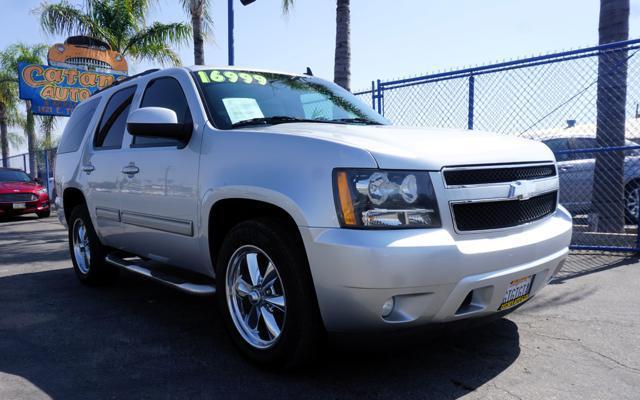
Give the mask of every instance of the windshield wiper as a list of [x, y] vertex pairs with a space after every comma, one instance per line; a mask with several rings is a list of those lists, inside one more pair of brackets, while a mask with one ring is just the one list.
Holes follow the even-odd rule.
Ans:
[[361, 118], [357, 117], [355, 118], [343, 118], [330, 120], [329, 122], [338, 123], [356, 123], [370, 125], [382, 125], [381, 123], [365, 118]]
[[315, 119], [309, 119], [299, 118], [287, 116], [272, 116], [270, 117], [266, 117], [254, 118], [237, 122], [232, 124], [233, 129], [234, 128], [253, 125], [273, 125], [287, 123], [305, 122], [322, 123], [327, 123], [332, 121], [327, 120]]

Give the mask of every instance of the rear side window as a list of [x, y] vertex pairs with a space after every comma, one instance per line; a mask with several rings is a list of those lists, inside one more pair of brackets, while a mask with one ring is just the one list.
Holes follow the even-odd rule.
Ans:
[[131, 86], [119, 91], [112, 95], [107, 104], [94, 139], [94, 147], [102, 149], [117, 149], [121, 148], [123, 137], [130, 108], [136, 88], [135, 86]]
[[[140, 107], [140, 108], [149, 107], [160, 107], [172, 110], [176, 113], [177, 117], [178, 123], [192, 123], [192, 118], [185, 95], [179, 83], [175, 78], [165, 77], [152, 80], [146, 87]], [[177, 146], [183, 143], [174, 139], [135, 136], [133, 141], [133, 145], [139, 147], [162, 146]]]
[[58, 154], [74, 152], [78, 150], [85, 135], [93, 116], [100, 101], [98, 97], [78, 106], [73, 112], [65, 128], [59, 145], [57, 151]]
[[[597, 142], [597, 138], [573, 138], [570, 142], [570, 146], [572, 150], [583, 150], [596, 148], [600, 147]], [[572, 154], [571, 155], [570, 159], [574, 160], [591, 159], [595, 158], [595, 152], [577, 152]]]

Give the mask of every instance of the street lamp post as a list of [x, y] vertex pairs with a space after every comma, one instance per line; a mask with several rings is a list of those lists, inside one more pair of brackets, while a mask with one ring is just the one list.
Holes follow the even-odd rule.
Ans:
[[[234, 13], [233, 4], [234, 0], [228, 0], [228, 63], [231, 67], [235, 63], [234, 56]], [[245, 6], [251, 4], [257, 0], [240, 0], [241, 4]]]

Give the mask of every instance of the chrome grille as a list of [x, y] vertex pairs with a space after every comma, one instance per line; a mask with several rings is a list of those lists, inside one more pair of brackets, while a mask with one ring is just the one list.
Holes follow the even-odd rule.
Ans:
[[532, 222], [543, 218], [548, 215], [552, 214], [556, 209], [557, 203], [557, 191], [553, 191], [548, 193], [536, 196], [526, 200], [504, 200], [471, 202], [455, 203], [451, 204], [451, 208], [457, 231], [472, 231], [496, 229], [512, 227]]
[[66, 63], [74, 65], [85, 66], [90, 68], [94, 68], [111, 69], [111, 65], [105, 62], [98, 60], [90, 58], [80, 57], [73, 57], [65, 60]]
[[556, 176], [556, 169], [554, 164], [544, 164], [542, 165], [535, 165], [480, 168], [482, 167], [468, 167], [457, 169], [453, 168], [444, 170], [444, 178], [447, 186], [456, 186], [481, 185], [510, 182], [521, 180], [526, 180], [541, 179]]

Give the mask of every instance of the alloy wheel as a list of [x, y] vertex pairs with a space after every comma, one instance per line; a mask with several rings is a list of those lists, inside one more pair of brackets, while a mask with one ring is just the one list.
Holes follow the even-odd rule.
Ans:
[[629, 190], [627, 194], [626, 201], [626, 206], [627, 212], [634, 220], [637, 219], [640, 205], [640, 188], [634, 188]]
[[73, 252], [76, 263], [81, 273], [86, 275], [89, 271], [91, 258], [90, 245], [87, 229], [82, 219], [76, 219], [73, 226]]
[[266, 349], [272, 347], [281, 336], [285, 323], [287, 306], [284, 288], [278, 269], [269, 256], [260, 248], [250, 245], [245, 245], [236, 250], [230, 259], [226, 272], [226, 287], [227, 305], [234, 324], [245, 341], [257, 349]]

